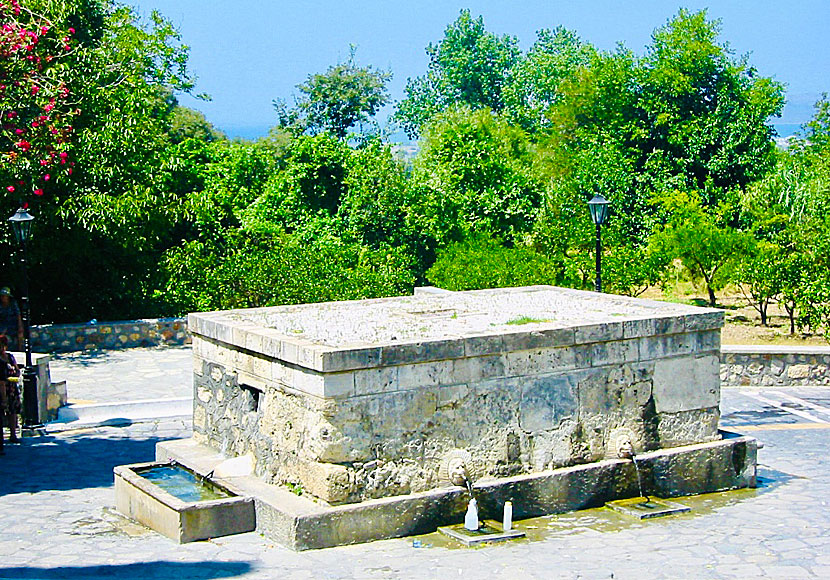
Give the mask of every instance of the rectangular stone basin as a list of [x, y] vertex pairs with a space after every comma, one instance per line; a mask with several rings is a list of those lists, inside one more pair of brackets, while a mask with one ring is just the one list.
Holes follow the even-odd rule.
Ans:
[[203, 482], [202, 477], [181, 466], [163, 462], [155, 462], [114, 467], [116, 506], [121, 513], [180, 543], [184, 543], [251, 531], [256, 527], [254, 503], [253, 498], [241, 496], [227, 486], [211, 481]]
[[[256, 500], [257, 530], [279, 544], [298, 551], [323, 548], [433, 532], [440, 527], [463, 522], [469, 496], [466, 488], [453, 486], [341, 505], [329, 505], [285, 486], [267, 484], [254, 475], [237, 475], [226, 480]], [[540, 516], [602, 506], [610, 501], [639, 496], [638, 480], [631, 460], [609, 459], [592, 463], [501, 478], [482, 478], [473, 485], [481, 520], [501, 519], [506, 501], [512, 501], [514, 521]], [[724, 437], [716, 441], [649, 452], [638, 457], [643, 489], [649, 495], [669, 498], [756, 486], [757, 444], [753, 438], [724, 433]], [[200, 472], [210, 472], [226, 460], [221, 454], [190, 439], [159, 442], [155, 455], [159, 462], [175, 461], [195, 468]]]
[[637, 454], [719, 440], [719, 348], [723, 313], [718, 310], [545, 286], [462, 292], [450, 292], [381, 299], [189, 314], [194, 356], [194, 440], [228, 456], [252, 455], [256, 474], [267, 483], [287, 484], [330, 505], [354, 504], [370, 500], [429, 491], [446, 486], [447, 459], [462, 457], [473, 479], [520, 476], [616, 458], [620, 444], [628, 439]]

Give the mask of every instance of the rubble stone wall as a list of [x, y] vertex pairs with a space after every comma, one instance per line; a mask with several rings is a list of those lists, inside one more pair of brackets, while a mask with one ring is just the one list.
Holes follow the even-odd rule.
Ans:
[[162, 318], [96, 323], [74, 324], [60, 324], [37, 326], [31, 328], [32, 347], [34, 351], [52, 353], [92, 350], [107, 350], [165, 345], [174, 346], [189, 344], [190, 340], [186, 318]]
[[720, 376], [723, 386], [749, 386], [753, 387], [768, 386], [830, 385], [830, 347], [745, 346], [724, 345], [721, 353]]

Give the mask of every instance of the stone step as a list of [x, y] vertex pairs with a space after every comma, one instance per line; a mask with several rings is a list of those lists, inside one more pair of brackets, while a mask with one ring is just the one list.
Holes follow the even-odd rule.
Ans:
[[72, 404], [62, 407], [58, 411], [58, 417], [56, 421], [51, 422], [49, 426], [93, 424], [120, 419], [134, 421], [170, 417], [189, 416], [192, 412], [192, 397], [181, 397], [177, 398], [151, 399], [106, 403], [84, 404]]

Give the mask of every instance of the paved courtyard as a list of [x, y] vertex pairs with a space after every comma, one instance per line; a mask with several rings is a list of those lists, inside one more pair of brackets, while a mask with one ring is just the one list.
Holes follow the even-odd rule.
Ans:
[[[151, 460], [157, 441], [190, 436], [189, 418], [174, 418], [49, 433], [6, 448], [7, 455], [0, 458], [0, 578], [30, 579], [141, 578], [211, 579], [216, 578], [367, 578], [522, 578], [606, 579], [689, 578], [830, 578], [830, 387], [800, 387], [789, 389], [723, 389], [723, 425], [758, 438], [766, 446], [759, 452], [761, 488], [690, 499], [691, 514], [641, 522], [626, 520], [604, 509], [518, 522], [528, 530], [529, 540], [472, 549], [457, 548], [435, 534], [301, 553], [290, 552], [254, 532], [181, 546], [115, 513], [111, 471], [114, 465]], [[54, 380], [67, 379], [70, 399], [101, 402], [182, 396], [189, 391], [188, 349], [138, 349], [100, 356], [64, 355], [51, 365]]]

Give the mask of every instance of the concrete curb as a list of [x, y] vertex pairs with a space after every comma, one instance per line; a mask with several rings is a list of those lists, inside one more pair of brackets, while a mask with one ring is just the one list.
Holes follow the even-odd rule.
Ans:
[[70, 404], [59, 409], [57, 420], [48, 424], [48, 430], [61, 430], [83, 426], [97, 425], [105, 422], [109, 423], [116, 420], [122, 420], [133, 422], [152, 419], [186, 416], [192, 415], [193, 397], [138, 400], [113, 403], [85, 404]]

